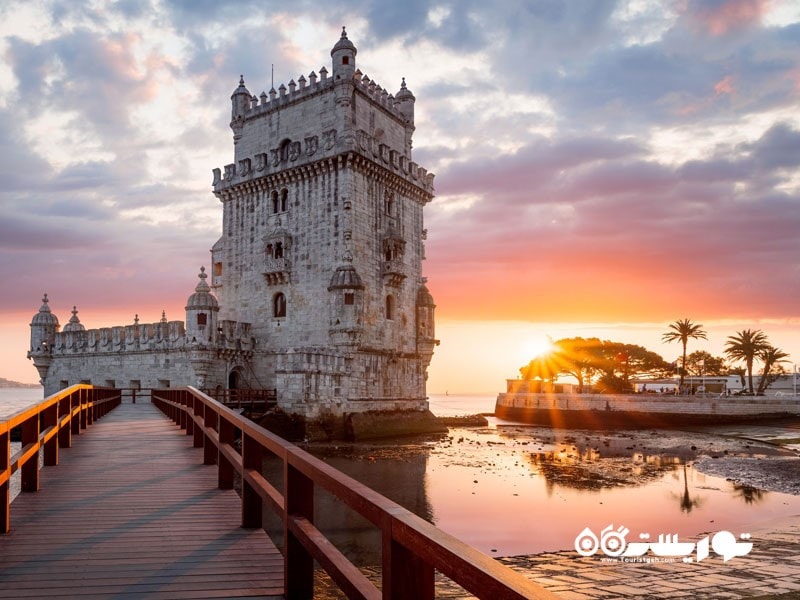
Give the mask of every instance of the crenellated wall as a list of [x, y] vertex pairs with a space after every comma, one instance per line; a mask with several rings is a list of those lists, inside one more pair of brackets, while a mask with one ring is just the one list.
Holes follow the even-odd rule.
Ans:
[[53, 356], [78, 353], [99, 353], [122, 352], [141, 350], [160, 350], [182, 348], [187, 345], [185, 326], [183, 321], [172, 321], [168, 322], [145, 323], [130, 325], [115, 326], [78, 331], [64, 331], [56, 333], [52, 348]]

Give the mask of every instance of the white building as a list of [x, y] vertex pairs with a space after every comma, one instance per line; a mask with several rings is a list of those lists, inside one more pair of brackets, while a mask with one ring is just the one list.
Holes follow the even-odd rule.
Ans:
[[403, 81], [394, 96], [356, 68], [357, 50], [344, 31], [331, 51], [331, 70], [324, 68], [256, 96], [246, 88], [243, 77], [231, 97], [234, 162], [214, 171], [213, 193], [223, 204], [222, 236], [213, 246], [210, 279], [202, 268], [198, 285], [186, 304], [186, 321], [126, 325], [86, 331], [77, 319], [77, 309], [62, 332], [46, 298], [31, 324], [31, 357], [48, 394], [78, 382], [139, 388], [193, 385], [202, 388], [276, 389], [280, 407], [306, 416], [395, 409], [426, 410], [426, 373], [435, 347], [434, 303], [421, 274], [425, 255], [423, 208], [433, 197], [433, 176], [412, 160], [415, 97]]

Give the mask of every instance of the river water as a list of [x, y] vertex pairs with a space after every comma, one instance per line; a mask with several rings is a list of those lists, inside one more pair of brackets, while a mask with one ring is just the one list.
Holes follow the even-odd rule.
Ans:
[[[597, 533], [609, 525], [629, 528], [632, 536], [646, 532], [653, 536], [663, 533], [689, 537], [704, 532], [727, 530], [739, 535], [775, 519], [800, 515], [800, 496], [765, 491], [734, 484], [724, 478], [705, 475], [695, 468], [693, 447], [722, 458], [745, 447], [745, 442], [707, 433], [627, 432], [608, 433], [552, 430], [504, 422], [490, 417], [488, 427], [475, 429], [452, 429], [447, 436], [412, 438], [374, 444], [360, 443], [312, 444], [306, 448], [315, 455], [471, 545], [495, 557], [572, 549], [576, 538], [587, 526]], [[356, 564], [379, 564], [380, 535], [366, 522], [318, 492], [317, 524]], [[430, 396], [431, 411], [439, 415], [459, 415], [494, 411], [494, 396]], [[0, 417], [43, 398], [40, 390], [0, 390]], [[775, 460], [746, 442], [750, 457]]]
[[[693, 448], [724, 458], [741, 450], [755, 460], [772, 458], [744, 442], [705, 433], [675, 432], [601, 432], [559, 431], [504, 422], [490, 417], [488, 428], [452, 429], [447, 437], [398, 440], [383, 444], [314, 444], [307, 447], [313, 454], [433, 523], [446, 532], [495, 557], [574, 549], [575, 538], [587, 527], [598, 533], [609, 525], [628, 527], [632, 534], [676, 534], [685, 538], [705, 532], [728, 530], [738, 535], [771, 521], [800, 514], [800, 496], [760, 490], [736, 484], [721, 477], [707, 476], [695, 468]], [[317, 512], [319, 524], [348, 555], [367, 561], [378, 555], [380, 539], [368, 533], [368, 525], [351, 516], [321, 495]], [[486, 405], [487, 398], [430, 398], [433, 412], [454, 414]]]

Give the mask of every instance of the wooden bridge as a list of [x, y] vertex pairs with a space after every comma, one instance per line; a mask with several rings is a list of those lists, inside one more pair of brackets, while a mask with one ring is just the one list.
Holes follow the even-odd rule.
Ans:
[[[133, 598], [314, 598], [314, 561], [323, 568], [348, 598], [401, 598], [422, 600], [436, 597], [435, 572], [442, 573], [479, 598], [512, 599], [554, 597], [538, 585], [451, 536], [193, 388], [153, 391], [151, 402], [123, 403], [120, 391], [79, 384], [0, 421], [0, 535], [0, 594], [0, 598], [72, 597]], [[326, 515], [314, 514], [314, 486], [321, 487], [368, 520], [383, 534], [381, 581], [372, 582], [316, 528]], [[263, 529], [265, 510], [279, 515], [283, 527], [279, 550]], [[262, 464], [269, 453], [283, 462], [283, 481], [271, 482], [264, 478]], [[10, 478], [19, 470], [22, 494], [10, 504]], [[21, 429], [22, 450], [11, 456], [10, 434]]]

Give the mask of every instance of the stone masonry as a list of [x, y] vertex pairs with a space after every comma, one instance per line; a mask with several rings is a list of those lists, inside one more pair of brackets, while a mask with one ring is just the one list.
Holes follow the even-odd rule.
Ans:
[[210, 277], [201, 269], [200, 282], [186, 304], [186, 320], [122, 326], [86, 331], [77, 319], [77, 310], [62, 332], [46, 298], [32, 322], [30, 353], [48, 394], [78, 382], [142, 388], [187, 385], [209, 388], [277, 389], [280, 407], [309, 417], [376, 410], [427, 410], [426, 389], [427, 370], [435, 347], [434, 303], [423, 278], [424, 242], [423, 207], [433, 199], [433, 175], [412, 160], [415, 97], [403, 82], [394, 96], [356, 68], [356, 49], [344, 30], [331, 52], [331, 72], [324, 68], [255, 97], [241, 79], [231, 98], [234, 162], [214, 171], [213, 192], [223, 205], [222, 237], [213, 245]]

